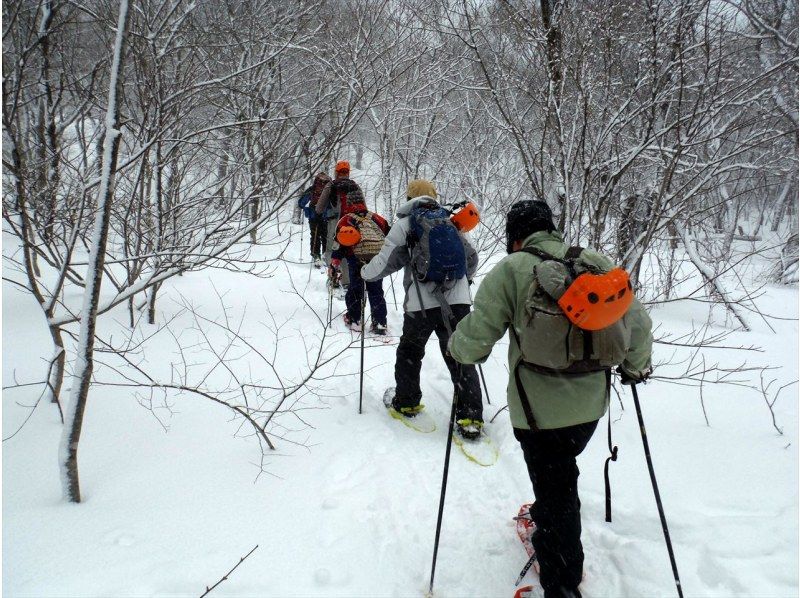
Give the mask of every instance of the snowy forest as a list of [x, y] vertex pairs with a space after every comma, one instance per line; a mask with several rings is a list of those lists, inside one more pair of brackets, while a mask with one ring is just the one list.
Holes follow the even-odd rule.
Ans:
[[[308, 251], [308, 227], [291, 221], [298, 199], [319, 171], [331, 174], [336, 160], [349, 160], [370, 209], [392, 222], [413, 178], [434, 180], [442, 202], [472, 201], [480, 208], [481, 224], [468, 235], [481, 260], [475, 284], [506, 254], [505, 218], [511, 204], [524, 199], [546, 199], [566, 242], [603, 252], [626, 270], [654, 323], [654, 375], [639, 391], [686, 596], [798, 596], [798, 3], [787, 0], [3, 0], [3, 288], [3, 592], [8, 596], [418, 596], [426, 593], [453, 386], [433, 340], [422, 370], [423, 394], [439, 430], [422, 436], [388, 419], [380, 398], [394, 373], [394, 345], [368, 338], [359, 364], [360, 338], [340, 325], [344, 302], [332, 298]], [[515, 578], [526, 559], [513, 528], [518, 506], [533, 499], [524, 461], [507, 418], [505, 338], [483, 366], [486, 431], [498, 449], [497, 464], [483, 468], [453, 453], [437, 566], [436, 596], [513, 596]], [[615, 521], [603, 522], [604, 427], [579, 459], [586, 571], [581, 589], [586, 597], [675, 595], [675, 588], [627, 387], [613, 383], [610, 418], [620, 459], [611, 465]], [[402, 276], [384, 279], [391, 337], [396, 341], [403, 323]], [[359, 374], [364, 374], [363, 413], [359, 414]]]

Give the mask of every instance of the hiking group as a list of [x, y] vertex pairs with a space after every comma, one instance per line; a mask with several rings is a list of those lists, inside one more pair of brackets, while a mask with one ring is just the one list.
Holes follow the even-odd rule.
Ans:
[[[507, 255], [486, 274], [472, 302], [470, 288], [478, 266], [478, 254], [465, 235], [479, 220], [473, 205], [469, 203], [472, 223], [464, 224], [462, 211], [454, 213], [439, 203], [434, 183], [419, 178], [408, 183], [406, 201], [399, 206], [391, 227], [384, 218], [367, 210], [361, 190], [349, 177], [349, 163], [337, 162], [335, 180], [320, 173], [308, 191], [314, 215], [326, 224], [312, 225], [312, 231], [327, 228], [326, 252], [330, 278], [348, 284], [345, 321], [351, 328], [361, 330], [364, 291], [369, 297], [374, 333], [386, 334], [386, 307], [381, 280], [402, 268], [405, 293], [403, 327], [396, 353], [391, 408], [402, 417], [414, 418], [423, 410], [420, 371], [427, 341], [434, 332], [455, 388], [451, 431], [472, 442], [482, 437], [483, 419], [482, 395], [476, 365], [486, 361], [494, 345], [508, 333], [508, 408], [514, 435], [522, 450], [535, 497], [530, 510], [532, 544], [545, 598], [579, 598], [584, 563], [576, 457], [584, 450], [609, 404], [613, 367], [624, 384], [637, 384], [651, 375], [651, 319], [635, 296], [627, 274], [606, 256], [585, 248], [568, 246], [556, 229], [549, 205], [540, 199], [516, 202], [507, 213], [505, 231]], [[439, 519], [440, 526], [447, 472], [446, 459]], [[318, 247], [312, 238], [312, 255], [319, 259]]]

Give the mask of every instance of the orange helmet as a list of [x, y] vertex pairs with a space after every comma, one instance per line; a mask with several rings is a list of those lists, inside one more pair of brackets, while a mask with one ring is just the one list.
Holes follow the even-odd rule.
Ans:
[[358, 229], [354, 226], [347, 224], [340, 226], [336, 234], [336, 238], [340, 245], [346, 247], [352, 247], [361, 241], [361, 235]]
[[336, 174], [347, 172], [345, 173], [350, 173], [350, 163], [345, 160], [341, 160], [336, 163], [334, 170]]
[[600, 330], [613, 324], [623, 317], [633, 300], [633, 290], [627, 272], [621, 268], [616, 268], [607, 273], [601, 274], [584, 273], [578, 276], [558, 301], [560, 307], [571, 322], [579, 328], [591, 331]]
[[451, 215], [450, 219], [459, 231], [464, 232], [468, 232], [475, 228], [480, 223], [480, 217], [477, 206], [471, 202], [466, 202], [459, 211]]

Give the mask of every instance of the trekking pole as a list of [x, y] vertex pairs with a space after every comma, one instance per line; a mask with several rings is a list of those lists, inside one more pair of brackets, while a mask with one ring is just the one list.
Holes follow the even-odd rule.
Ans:
[[302, 218], [300, 222], [301, 228], [300, 248], [300, 252], [299, 261], [302, 262], [303, 242], [304, 225], [303, 225], [302, 220]]
[[359, 409], [358, 413], [362, 414], [363, 387], [364, 377], [364, 360], [366, 324], [365, 312], [366, 304], [366, 282], [362, 279], [361, 317], [361, 339], [360, 362], [360, 380], [359, 403]]
[[[482, 367], [482, 364], [478, 364], [477, 363], [481, 381], [483, 385], [484, 392], [487, 400], [487, 404], [491, 405], [490, 397], [489, 396], [488, 389]], [[472, 303], [471, 285], [468, 285], [469, 296], [470, 298], [470, 303]]]
[[488, 404], [491, 405], [491, 401], [490, 400], [488, 390], [485, 379], [482, 367], [482, 364], [478, 364], [477, 363], [480, 376], [483, 386], [487, 401]]
[[390, 285], [393, 297], [394, 305], [395, 309], [399, 308], [398, 307], [397, 302], [394, 285], [394, 277], [390, 275]]
[[[445, 498], [447, 481], [448, 477], [450, 457], [455, 424], [458, 396], [458, 388], [456, 387], [454, 392], [450, 416], [442, 481], [434, 545], [431, 573], [428, 596], [432, 596], [433, 592], [434, 579], [438, 550]], [[458, 378], [460, 381], [461, 373], [461, 363], [458, 366]]]
[[537, 559], [535, 552], [529, 559], [521, 571], [514, 585], [516, 587], [521, 582], [525, 575]]
[[328, 289], [327, 320], [327, 324], [330, 325], [332, 320], [333, 290], [332, 281], [328, 277], [327, 285]]
[[679, 598], [683, 598], [682, 588], [678, 572], [675, 558], [665, 515], [658, 488], [646, 434], [645, 426], [635, 383], [631, 387], [640, 428], [646, 459], [661, 522], [663, 532], [667, 546], [673, 573]]

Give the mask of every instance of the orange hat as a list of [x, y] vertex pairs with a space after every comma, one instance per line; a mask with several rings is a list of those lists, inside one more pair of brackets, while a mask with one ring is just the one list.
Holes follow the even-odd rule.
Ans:
[[467, 202], [459, 211], [451, 215], [450, 219], [459, 231], [464, 232], [468, 232], [475, 228], [480, 223], [480, 217], [477, 206], [471, 202]]
[[351, 225], [342, 225], [338, 230], [336, 234], [336, 238], [340, 245], [346, 247], [351, 247], [357, 244], [361, 239], [361, 235], [358, 229]]
[[341, 160], [336, 163], [335, 168], [335, 173], [345, 172], [350, 173], [350, 163], [345, 160]]

